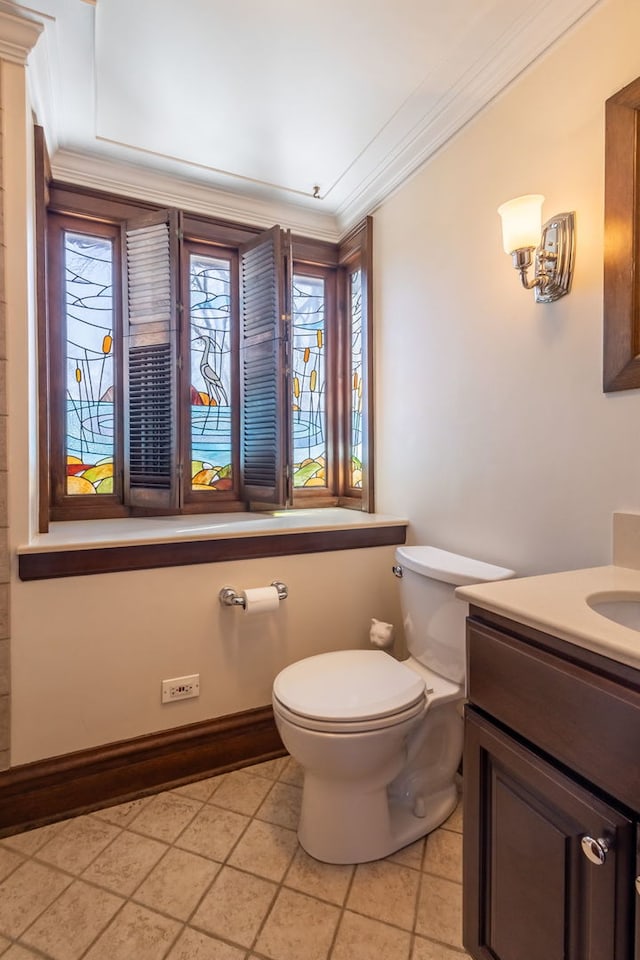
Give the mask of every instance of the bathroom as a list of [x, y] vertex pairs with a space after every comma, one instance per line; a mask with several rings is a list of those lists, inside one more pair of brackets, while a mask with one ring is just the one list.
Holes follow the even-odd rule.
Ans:
[[[602, 318], [604, 101], [640, 73], [640, 9], [630, 0], [602, 0], [374, 212], [376, 396], [376, 510], [407, 520], [409, 542], [426, 543], [514, 568], [519, 575], [598, 565], [611, 559], [611, 518], [614, 510], [640, 511], [640, 446], [636, 442], [640, 398], [635, 390], [606, 395], [602, 391]], [[13, 319], [28, 314], [29, 287], [21, 265], [19, 203], [15, 190], [5, 215], [7, 255], [19, 265], [7, 282], [8, 416], [8, 553], [2, 577], [10, 591], [11, 626], [0, 646], [0, 754], [5, 764], [18, 765], [268, 704], [274, 674], [289, 661], [318, 652], [366, 644], [370, 617], [400, 623], [391, 546], [23, 583], [16, 576], [15, 549], [27, 542], [34, 515], [33, 406], [28, 334]], [[540, 305], [521, 286], [501, 248], [496, 207], [507, 198], [534, 191], [545, 194], [545, 214], [575, 209], [577, 218], [576, 270], [571, 294], [553, 305]], [[267, 631], [223, 617], [216, 597], [222, 585], [261, 586], [275, 579], [286, 582], [290, 594]], [[200, 698], [162, 707], [157, 696], [161, 678], [200, 673]], [[14, 75], [3, 88], [3, 110], [13, 94]], [[4, 172], [9, 191], [19, 174], [11, 166]]]

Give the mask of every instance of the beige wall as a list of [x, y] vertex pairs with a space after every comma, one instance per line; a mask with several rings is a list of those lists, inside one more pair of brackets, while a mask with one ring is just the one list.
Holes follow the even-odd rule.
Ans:
[[[634, 0], [606, 0], [375, 213], [378, 509], [411, 518], [411, 537], [512, 566], [523, 573], [608, 562], [612, 510], [640, 508], [639, 391], [605, 397], [601, 391], [603, 169], [603, 107], [606, 97], [640, 74], [640, 10]], [[309, 653], [365, 643], [370, 616], [398, 622], [395, 586], [389, 573], [391, 548], [28, 583], [12, 580], [12, 762], [16, 764], [268, 703], [272, 676], [284, 664]], [[496, 206], [512, 196], [533, 191], [547, 195], [546, 215], [575, 208], [578, 227], [577, 271], [572, 295], [553, 305], [536, 305], [502, 252]], [[9, 320], [11, 541], [14, 547], [27, 539], [34, 514], [33, 456], [32, 313], [26, 294]], [[266, 626], [218, 606], [216, 593], [225, 582], [241, 587], [261, 585], [277, 577], [288, 583], [292, 596]], [[200, 671], [201, 699], [160, 707], [160, 679]]]
[[[603, 233], [604, 105], [606, 98], [640, 74], [640, 6], [633, 0], [605, 0], [443, 149], [419, 174], [376, 212], [374, 225], [377, 344], [377, 507], [409, 516], [413, 538], [504, 564], [524, 574], [610, 562], [611, 511], [640, 509], [640, 392], [605, 396], [601, 389]], [[497, 206], [507, 199], [532, 191], [546, 195], [545, 217], [568, 209], [577, 211], [577, 258], [573, 293], [553, 305], [534, 304], [533, 294], [525, 291], [502, 248]]]
[[[273, 676], [289, 662], [326, 650], [367, 645], [370, 617], [398, 622], [392, 546], [313, 555], [213, 564], [14, 584], [12, 594], [13, 633], [12, 672], [12, 764], [16, 764], [227, 714], [270, 703]], [[275, 613], [247, 615], [237, 608], [221, 608], [217, 597], [221, 587], [230, 584], [239, 589], [266, 585], [276, 578], [286, 582], [290, 594]], [[199, 699], [160, 705], [160, 680], [200, 672], [201, 692]]]

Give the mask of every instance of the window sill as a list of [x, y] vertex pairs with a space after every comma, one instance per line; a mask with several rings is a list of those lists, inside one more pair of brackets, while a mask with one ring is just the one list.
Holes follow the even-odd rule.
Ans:
[[309, 553], [405, 543], [407, 521], [389, 516], [337, 508], [279, 511], [271, 513], [228, 514], [76, 521], [53, 523], [48, 533], [36, 536], [29, 545], [18, 548], [18, 571], [21, 580], [33, 580], [175, 566]]

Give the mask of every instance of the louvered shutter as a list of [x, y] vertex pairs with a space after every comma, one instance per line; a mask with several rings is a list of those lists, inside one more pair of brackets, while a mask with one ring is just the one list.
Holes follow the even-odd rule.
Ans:
[[241, 417], [241, 467], [243, 497], [258, 508], [263, 505], [286, 506], [289, 499], [290, 402], [289, 340], [291, 285], [291, 235], [274, 226], [243, 247], [240, 258], [240, 317]]
[[131, 506], [153, 508], [175, 508], [179, 506], [180, 492], [177, 464], [177, 381], [179, 233], [181, 217], [177, 211], [166, 211], [127, 222], [123, 246], [125, 261], [124, 308], [125, 502]]

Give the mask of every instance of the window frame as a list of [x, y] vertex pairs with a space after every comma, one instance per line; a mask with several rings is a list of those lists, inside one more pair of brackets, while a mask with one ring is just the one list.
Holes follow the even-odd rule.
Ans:
[[[191, 353], [189, 344], [191, 320], [190, 285], [190, 259], [192, 255], [230, 260], [231, 304], [231, 348], [233, 358], [237, 358], [239, 348], [238, 261], [238, 251], [234, 248], [185, 237], [183, 242], [181, 275], [183, 280], [182, 301], [182, 325], [180, 336], [183, 361], [179, 379], [179, 392], [181, 400], [180, 415], [180, 429], [183, 466], [183, 489], [182, 514], [197, 513], [210, 512], [212, 495], [204, 491], [194, 491], [191, 484], [191, 462], [193, 458], [191, 442], [191, 416], [188, 395], [191, 386], [189, 366]], [[232, 432], [232, 474], [233, 488], [228, 491], [218, 491], [214, 494], [218, 512], [224, 512], [245, 509], [240, 493], [240, 465], [239, 444], [240, 422], [240, 396], [239, 373], [237, 364], [232, 364], [231, 382]]]
[[[40, 476], [50, 478], [51, 486], [41, 481], [39, 489], [40, 532], [46, 532], [49, 521], [113, 518], [147, 515], [153, 512], [125, 506], [117, 493], [88, 498], [61, 493], [67, 463], [60, 451], [64, 440], [64, 389], [60, 384], [59, 363], [64, 351], [64, 283], [52, 248], [56, 243], [56, 225], [66, 224], [66, 229], [114, 237], [114, 250], [121, 250], [120, 231], [125, 220], [162, 209], [153, 204], [57, 181], [47, 182], [47, 226], [37, 250], [47, 278], [39, 298], [39, 360], [45, 349], [49, 361], [39, 373], [40, 419], [48, 427], [39, 431]], [[371, 217], [340, 244], [297, 236], [293, 237], [292, 269], [295, 274], [324, 277], [331, 338], [327, 337], [326, 371], [331, 380], [327, 392], [327, 487], [291, 488], [291, 506], [344, 506], [373, 512], [371, 472], [373, 463], [370, 458], [366, 473], [369, 482], [361, 490], [347, 487], [344, 459], [348, 450], [349, 438], [344, 419], [345, 337], [348, 324], [344, 306], [344, 270], [359, 258], [364, 263], [370, 255]], [[205, 256], [233, 258], [233, 326], [236, 351], [238, 334], [237, 311], [238, 251], [242, 244], [263, 232], [261, 228], [191, 213], [183, 214], [183, 244], [180, 267], [183, 317], [179, 337], [181, 352], [185, 359], [189, 328], [189, 275], [186, 269], [191, 251], [197, 250]], [[179, 509], [158, 512], [172, 514], [218, 513], [249, 510], [239, 491], [238, 446], [234, 445], [234, 489], [213, 494], [214, 502], [205, 491], [193, 491], [190, 486], [189, 403], [183, 403], [177, 425], [183, 471], [183, 492]], [[114, 317], [122, 330], [122, 287], [119, 269], [114, 270]], [[122, 411], [118, 412], [117, 442], [121, 468], [114, 471], [116, 489], [122, 493]], [[123, 381], [121, 337], [114, 337], [118, 352], [114, 376]], [[184, 398], [190, 377], [185, 363], [178, 377], [180, 396]], [[239, 386], [236, 378], [233, 390], [234, 408], [234, 440], [237, 436]], [[367, 367], [368, 395], [372, 388], [371, 367]], [[367, 326], [369, 344], [371, 336], [371, 316], [369, 311]], [[371, 429], [367, 423], [368, 450], [370, 455]], [[371, 416], [372, 404], [367, 400], [367, 417]], [[42, 398], [49, 410], [42, 416]], [[370, 284], [370, 270], [365, 277]]]
[[320, 278], [324, 280], [325, 310], [325, 317], [333, 317], [333, 323], [325, 322], [326, 416], [326, 439], [327, 449], [325, 470], [327, 483], [325, 487], [292, 487], [293, 506], [338, 506], [339, 494], [339, 471], [336, 463], [341, 442], [341, 431], [337, 412], [339, 408], [338, 399], [340, 381], [340, 329], [337, 296], [337, 271], [326, 265], [297, 262], [294, 257], [293, 276]]
[[[66, 494], [67, 471], [64, 438], [66, 417], [65, 404], [65, 346], [66, 338], [64, 260], [64, 233], [81, 233], [110, 239], [113, 244], [113, 264], [118, 265], [122, 256], [120, 227], [112, 223], [89, 219], [80, 231], [78, 220], [67, 215], [51, 212], [47, 224], [48, 270], [48, 370], [47, 394], [49, 447], [47, 458], [50, 480], [49, 495], [51, 520], [96, 519], [128, 516], [131, 510], [122, 503], [123, 484], [121, 467], [123, 444], [123, 413], [120, 403], [115, 407], [114, 444], [114, 494], [101, 494], [96, 498]], [[122, 370], [122, 296], [121, 273], [117, 268], [113, 270], [113, 285], [114, 392], [121, 392]]]

